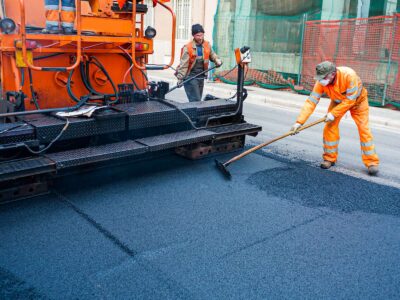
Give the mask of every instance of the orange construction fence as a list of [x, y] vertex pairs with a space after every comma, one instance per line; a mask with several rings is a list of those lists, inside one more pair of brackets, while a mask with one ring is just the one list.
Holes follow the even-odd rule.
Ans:
[[333, 61], [338, 66], [347, 66], [353, 68], [359, 75], [368, 91], [370, 104], [381, 105], [391, 104], [400, 108], [400, 75], [399, 71], [400, 57], [400, 13], [393, 16], [383, 16], [359, 19], [348, 19], [329, 21], [307, 21], [303, 39], [301, 74], [301, 83], [307, 90], [311, 90], [315, 82], [313, 78], [316, 64], [325, 60]]

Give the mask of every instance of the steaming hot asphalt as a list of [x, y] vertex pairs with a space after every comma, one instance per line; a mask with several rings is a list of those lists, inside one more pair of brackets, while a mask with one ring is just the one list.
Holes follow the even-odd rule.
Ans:
[[[400, 293], [400, 190], [330, 171], [322, 170], [304, 161], [292, 161], [277, 157], [273, 153], [257, 152], [229, 166], [233, 178], [229, 182], [217, 171], [212, 158], [193, 162], [172, 155], [152, 161], [104, 169], [59, 180], [50, 195], [0, 206], [0, 299], [21, 298], [48, 299], [54, 298], [77, 299], [97, 298], [114, 299], [192, 299], [341, 298], [363, 299], [368, 298], [396, 299]], [[223, 161], [232, 155], [217, 157]]]

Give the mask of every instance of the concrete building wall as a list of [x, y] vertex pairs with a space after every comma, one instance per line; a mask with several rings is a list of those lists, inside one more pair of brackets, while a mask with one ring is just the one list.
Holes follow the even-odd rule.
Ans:
[[[154, 54], [150, 59], [150, 63], [158, 63], [162, 64], [170, 62], [172, 45], [171, 41], [172, 27], [172, 19], [170, 13], [164, 8], [158, 5], [154, 10], [154, 26], [157, 31], [157, 36], [154, 41]], [[213, 37], [214, 17], [216, 12], [218, 1], [216, 0], [191, 0], [190, 22], [190, 26], [195, 23], [199, 23], [203, 25], [205, 30], [205, 38], [212, 43]], [[175, 39], [175, 53], [174, 66], [179, 65], [180, 52], [182, 47], [192, 38], [190, 34], [187, 39]], [[166, 4], [173, 9], [176, 2], [180, 0], [171, 0], [171, 2]]]

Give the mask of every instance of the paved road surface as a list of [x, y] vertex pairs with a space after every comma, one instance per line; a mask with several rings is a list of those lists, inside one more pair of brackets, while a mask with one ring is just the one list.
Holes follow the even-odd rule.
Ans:
[[[335, 172], [318, 169], [321, 138], [314, 140], [323, 128], [316, 128], [280, 142], [231, 165], [233, 181], [227, 181], [216, 171], [212, 158], [194, 162], [172, 156], [161, 157], [154, 161], [116, 167], [58, 180], [50, 195], [0, 206], [0, 299], [288, 299], [320, 298], [333, 299], [398, 299], [400, 294], [400, 191], [395, 185], [398, 179], [388, 160], [393, 157], [400, 138], [392, 133], [375, 130], [376, 140], [383, 161], [382, 178], [374, 179], [383, 183], [364, 180], [363, 169], [357, 150], [358, 142], [351, 140], [355, 132], [347, 131], [348, 124], [344, 121], [341, 151], [343, 164]], [[263, 125], [265, 131], [258, 137], [248, 141], [253, 144], [286, 132], [297, 113], [246, 105], [247, 119]], [[351, 177], [342, 170], [354, 169]]]

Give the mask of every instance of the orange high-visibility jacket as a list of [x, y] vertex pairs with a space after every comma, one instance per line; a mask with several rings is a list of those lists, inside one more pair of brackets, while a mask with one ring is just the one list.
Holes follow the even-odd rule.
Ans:
[[[197, 50], [195, 41], [191, 41], [184, 46], [181, 50], [181, 59], [180, 64], [177, 68], [177, 73], [176, 75], [178, 79], [182, 79], [189, 75], [195, 63], [197, 55]], [[215, 62], [219, 58], [213, 50], [209, 42], [205, 40], [202, 45], [203, 46], [203, 50], [204, 70], [207, 70], [209, 65], [209, 61]]]
[[313, 112], [322, 95], [325, 94], [336, 104], [330, 112], [335, 116], [335, 118], [343, 116], [350, 108], [360, 101], [366, 99], [367, 95], [367, 90], [363, 86], [361, 80], [354, 70], [348, 67], [337, 67], [336, 77], [334, 83], [327, 86], [323, 86], [317, 81], [314, 86], [313, 91], [307, 99], [297, 119], [297, 123], [304, 124]]

